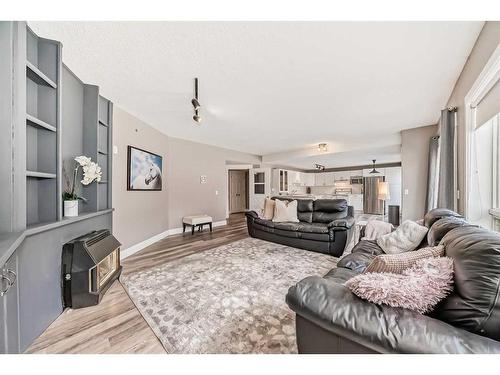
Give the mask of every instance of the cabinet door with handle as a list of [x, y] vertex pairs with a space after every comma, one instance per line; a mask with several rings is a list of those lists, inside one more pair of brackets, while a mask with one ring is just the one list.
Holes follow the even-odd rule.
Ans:
[[0, 309], [2, 318], [0, 321], [0, 353], [19, 353], [20, 347], [19, 349], [18, 322], [18, 304], [17, 255], [14, 253], [4, 266], [0, 270]]

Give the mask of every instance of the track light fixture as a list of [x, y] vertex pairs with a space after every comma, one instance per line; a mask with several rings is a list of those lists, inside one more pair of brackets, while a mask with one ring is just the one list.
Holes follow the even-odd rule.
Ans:
[[194, 110], [198, 110], [201, 106], [197, 99], [195, 98], [194, 97], [191, 101], [192, 104], [194, 108]]
[[314, 164], [314, 167], [319, 170], [321, 171], [325, 170], [325, 166], [323, 165], [318, 164]]
[[198, 78], [194, 78], [194, 86], [195, 94], [193, 99], [191, 100], [194, 110], [193, 120], [198, 123], [201, 123], [202, 119], [199, 113], [199, 109], [201, 108], [201, 105], [198, 100]]

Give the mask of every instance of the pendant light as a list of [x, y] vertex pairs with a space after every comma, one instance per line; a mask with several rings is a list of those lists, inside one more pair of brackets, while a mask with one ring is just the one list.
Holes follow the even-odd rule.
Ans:
[[368, 173], [373, 174], [379, 173], [375, 168], [376, 159], [372, 159], [373, 165], [373, 169]]

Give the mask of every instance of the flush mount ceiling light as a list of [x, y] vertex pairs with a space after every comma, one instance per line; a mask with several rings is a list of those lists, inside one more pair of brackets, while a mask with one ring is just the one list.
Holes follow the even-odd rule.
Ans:
[[376, 159], [372, 159], [373, 167], [373, 169], [368, 173], [372, 174], [379, 173], [375, 168]]
[[198, 78], [194, 78], [194, 89], [195, 93], [194, 97], [191, 101], [192, 106], [193, 104], [194, 111], [193, 120], [199, 124], [202, 120], [201, 115], [200, 117], [199, 111], [201, 107], [201, 105], [198, 100]]
[[320, 143], [319, 145], [318, 143], [318, 148], [319, 152], [327, 152], [328, 150], [328, 145], [325, 143]]
[[317, 169], [322, 171], [325, 170], [325, 166], [323, 165], [318, 164], [314, 164], [314, 167]]

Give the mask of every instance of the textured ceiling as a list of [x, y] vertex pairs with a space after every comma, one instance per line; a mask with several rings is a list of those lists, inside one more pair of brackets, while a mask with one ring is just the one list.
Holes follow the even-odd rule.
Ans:
[[[372, 148], [387, 137], [397, 139], [400, 130], [435, 123], [449, 96], [482, 26], [481, 22], [159, 22], [29, 22], [31, 26], [39, 35], [63, 41], [63, 60], [85, 82], [98, 84], [103, 94], [120, 106], [168, 135], [261, 155], [297, 150], [323, 141], [352, 144], [370, 141]], [[202, 125], [193, 123], [190, 100], [193, 94], [193, 79], [199, 76]]]

